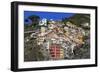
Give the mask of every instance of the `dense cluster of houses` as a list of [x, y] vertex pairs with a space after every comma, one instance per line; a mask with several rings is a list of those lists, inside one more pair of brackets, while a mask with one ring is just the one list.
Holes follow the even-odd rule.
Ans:
[[47, 19], [43, 18], [45, 19], [42, 19], [39, 23], [39, 25], [40, 29], [34, 33], [32, 33], [31, 37], [32, 37], [36, 38], [37, 42], [38, 45], [42, 45], [41, 50], [41, 51], [45, 57], [45, 60], [49, 59], [50, 60], [55, 60], [60, 59], [69, 58], [69, 59], [73, 57], [75, 47], [79, 47], [80, 45], [84, 44], [84, 40], [83, 37], [85, 34], [85, 32], [82, 28], [78, 27], [70, 22], [66, 22], [66, 25], [62, 23], [63, 24], [57, 23], [58, 22], [51, 19], [47, 25]]

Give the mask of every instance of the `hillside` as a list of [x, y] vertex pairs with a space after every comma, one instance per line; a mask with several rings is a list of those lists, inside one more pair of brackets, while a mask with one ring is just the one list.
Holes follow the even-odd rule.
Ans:
[[[78, 26], [84, 28], [82, 29], [87, 29], [88, 28], [89, 30], [90, 26], [89, 28], [90, 22], [90, 14], [75, 14], [75, 15], [69, 18], [63, 18], [62, 21], [65, 25], [66, 23], [66, 22], [70, 21], [72, 23]], [[86, 24], [86, 23], [88, 23], [87, 27]]]

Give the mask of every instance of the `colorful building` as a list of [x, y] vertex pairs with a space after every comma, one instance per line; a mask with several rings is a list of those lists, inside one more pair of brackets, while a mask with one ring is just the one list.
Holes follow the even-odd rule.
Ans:
[[55, 60], [64, 58], [64, 51], [59, 44], [53, 44], [51, 45], [50, 46], [50, 50], [49, 48], [51, 57], [54, 61]]

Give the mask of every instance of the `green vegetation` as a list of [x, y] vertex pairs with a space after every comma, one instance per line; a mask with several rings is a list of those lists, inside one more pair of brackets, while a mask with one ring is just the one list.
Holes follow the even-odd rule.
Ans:
[[34, 29], [38, 28], [39, 20], [40, 22], [40, 17], [36, 15], [32, 15], [28, 17], [32, 22], [32, 24], [24, 24], [24, 31], [32, 31]]
[[28, 43], [25, 43], [24, 48], [24, 53], [25, 57], [24, 55], [24, 61], [38, 61], [39, 60], [40, 61], [44, 59], [44, 58], [40, 50], [40, 47], [42, 46], [37, 45], [36, 40], [35, 39], [31, 39]]
[[39, 24], [40, 17], [36, 15], [33, 15], [28, 17], [32, 22], [32, 27], [38, 26], [36, 25]]
[[78, 26], [78, 27], [82, 27], [82, 28], [87, 29], [87, 27], [84, 27], [85, 26], [81, 24], [88, 23], [89, 23], [90, 26], [90, 14], [75, 14], [75, 15], [69, 18], [63, 18], [62, 21], [65, 25], [66, 23], [66, 22], [70, 21], [72, 23]]

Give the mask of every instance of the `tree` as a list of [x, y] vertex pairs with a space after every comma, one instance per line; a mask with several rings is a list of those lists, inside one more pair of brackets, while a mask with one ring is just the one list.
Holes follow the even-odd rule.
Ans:
[[40, 17], [36, 15], [32, 15], [28, 17], [32, 22], [32, 27], [36, 27], [39, 23]]

